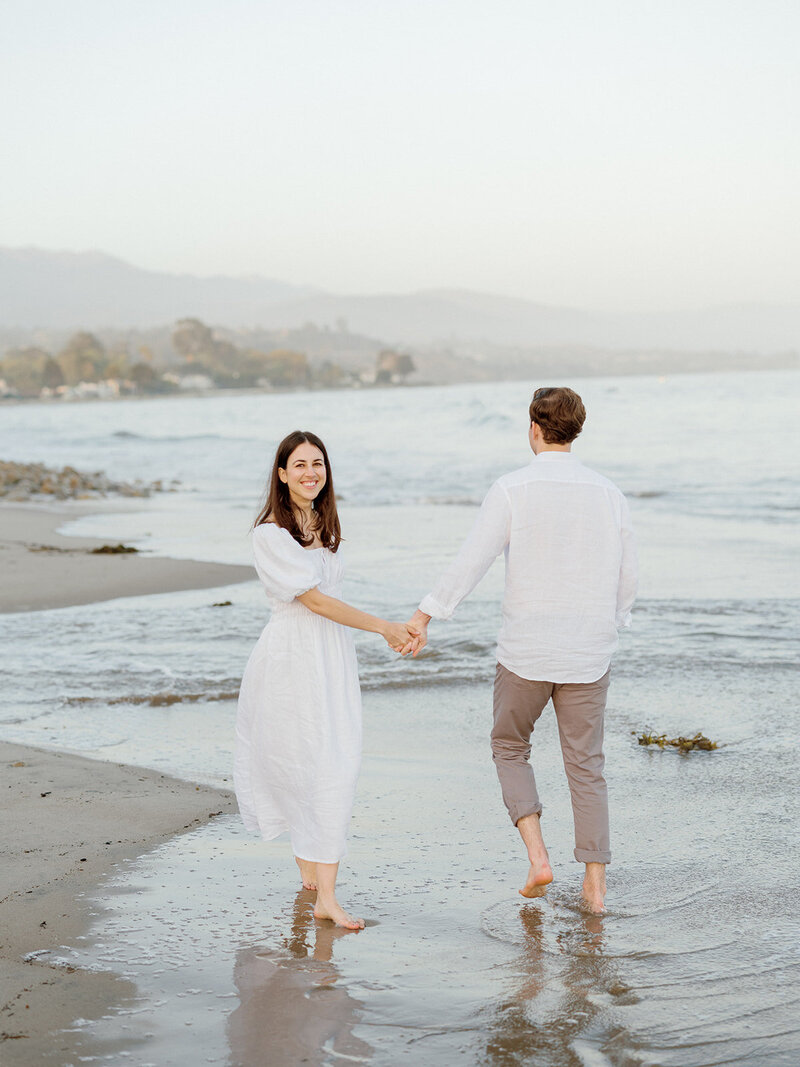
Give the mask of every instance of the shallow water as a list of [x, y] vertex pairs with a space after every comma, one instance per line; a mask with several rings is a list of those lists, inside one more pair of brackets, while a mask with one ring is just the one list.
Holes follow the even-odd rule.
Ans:
[[[106, 967], [135, 978], [141, 996], [117, 1016], [86, 1028], [86, 1052], [108, 1063], [135, 1037], [137, 1064], [187, 1065], [201, 1049], [206, 1062], [252, 1066], [263, 1062], [394, 1063], [695, 1065], [725, 1063], [794, 1065], [800, 1048], [796, 1003], [800, 964], [793, 767], [776, 758], [773, 744], [746, 732], [745, 715], [728, 705], [713, 718], [717, 734], [727, 716], [738, 726], [739, 738], [716, 753], [643, 751], [628, 730], [637, 713], [638, 686], [616, 680], [607, 741], [616, 858], [609, 871], [609, 912], [603, 918], [582, 914], [578, 900], [581, 867], [572, 860], [570, 816], [552, 715], [537, 730], [536, 768], [546, 806], [543, 824], [557, 876], [547, 897], [527, 904], [516, 893], [526, 869], [516, 836], [504, 814], [487, 747], [490, 691], [470, 688], [368, 692], [365, 699], [366, 755], [341, 889], [344, 901], [369, 922], [365, 932], [349, 936], [311, 919], [312, 896], [298, 889], [288, 844], [255, 842], [231, 816], [170, 842], [113, 876], [100, 898], [103, 909], [85, 946], [67, 954], [70, 962]], [[762, 728], [769, 734], [775, 722], [768, 714]]]
[[[97, 924], [85, 942], [63, 950], [70, 961], [111, 968], [134, 978], [141, 997], [108, 1020], [78, 1027], [88, 1061], [190, 1066], [204, 1061], [245, 1067], [266, 1062], [612, 1065], [797, 1064], [800, 1058], [795, 988], [798, 980], [797, 713], [800, 588], [797, 559], [800, 375], [768, 374], [577, 382], [591, 413], [577, 452], [629, 491], [643, 563], [642, 595], [615, 662], [606, 727], [614, 854], [607, 917], [587, 917], [578, 908], [580, 869], [571, 858], [571, 819], [552, 715], [536, 727], [535, 763], [557, 882], [544, 900], [524, 904], [516, 892], [525, 871], [520, 848], [502, 806], [487, 745], [502, 569], [497, 565], [417, 662], [398, 661], [372, 636], [358, 637], [365, 715], [365, 759], [341, 895], [371, 923], [360, 935], [344, 935], [312, 922], [285, 843], [254, 842], [231, 817], [219, 819], [117, 871], [100, 894]], [[182, 478], [185, 490], [112, 515], [83, 518], [71, 528], [189, 557], [244, 561], [249, 553], [246, 530], [273, 440], [299, 422], [321, 431], [334, 455], [349, 569], [347, 596], [365, 609], [407, 615], [455, 550], [492, 478], [527, 460], [523, 418], [528, 387], [506, 383], [441, 389], [8, 408], [0, 431], [0, 455], [105, 468], [116, 477]], [[266, 603], [256, 583], [0, 617], [4, 681], [0, 696], [0, 735], [229, 786], [235, 696], [244, 663], [265, 619]], [[645, 750], [633, 735], [646, 727], [673, 735], [701, 730], [723, 745], [709, 754]], [[742, 432], [743, 397], [760, 444]]]

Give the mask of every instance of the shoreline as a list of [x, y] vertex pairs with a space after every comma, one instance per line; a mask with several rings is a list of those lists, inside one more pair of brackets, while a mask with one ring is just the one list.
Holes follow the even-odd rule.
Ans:
[[[204, 390], [178, 390], [174, 392], [138, 392], [106, 397], [84, 396], [67, 398], [55, 397], [0, 396], [0, 405], [112, 403], [131, 400], [152, 400], [186, 398], [197, 399], [221, 397], [294, 395], [298, 394], [372, 391], [376, 390], [444, 388], [465, 385], [486, 385], [510, 382], [523, 382], [527, 387], [533, 375], [552, 377], [554, 373], [551, 363], [540, 368], [534, 364], [529, 368], [498, 377], [472, 377], [447, 380], [424, 380], [409, 382], [368, 382], [357, 385], [320, 386], [310, 387], [303, 386], [267, 389], [258, 386], [226, 388], [219, 386]], [[626, 363], [616, 366], [590, 364], [579, 368], [571, 367], [562, 375], [570, 378], [591, 379], [601, 377], [672, 377], [685, 375], [743, 373], [757, 374], [774, 371], [800, 371], [800, 358], [794, 351], [789, 354], [777, 353], [722, 365], [710, 360], [696, 365], [660, 366]]]
[[256, 580], [250, 567], [139, 554], [93, 555], [91, 551], [104, 545], [100, 539], [66, 536], [56, 532], [71, 515], [113, 510], [113, 502], [93, 501], [85, 507], [76, 509], [49, 503], [1, 502], [0, 510], [0, 614], [44, 610], [87, 604], [124, 597], [215, 587]]
[[[114, 865], [134, 860], [163, 842], [208, 822], [215, 815], [237, 811], [232, 792], [177, 779], [153, 770], [0, 740], [0, 756], [7, 785], [0, 815], [2, 882], [0, 895], [0, 1041], [4, 1063], [26, 1065], [33, 1062], [59, 1065], [81, 1054], [86, 1035], [70, 1029], [76, 1018], [98, 1019], [137, 995], [135, 984], [111, 971], [90, 971], [72, 967], [61, 953], [87, 932], [99, 906], [89, 900]], [[91, 555], [104, 541], [58, 534], [58, 527], [77, 514], [114, 511], [113, 500], [75, 503], [0, 502], [0, 613], [46, 610], [139, 595], [224, 586], [255, 578], [250, 567], [131, 554]]]
[[84, 1036], [69, 1029], [76, 1018], [98, 1019], [137, 994], [135, 984], [112, 972], [80, 970], [59, 957], [61, 950], [86, 933], [98, 906], [89, 899], [113, 865], [137, 858], [161, 843], [209, 821], [212, 817], [237, 810], [232, 792], [182, 781], [148, 769], [99, 761], [63, 752], [43, 750], [2, 741], [0, 751], [7, 786], [0, 818], [2, 842], [3, 895], [0, 899], [0, 1032], [4, 1064], [64, 1064], [65, 1058], [80, 1055]]

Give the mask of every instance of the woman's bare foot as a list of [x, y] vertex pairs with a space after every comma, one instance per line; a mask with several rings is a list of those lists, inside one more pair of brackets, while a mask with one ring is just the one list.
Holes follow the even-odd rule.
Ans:
[[316, 863], [305, 860], [295, 857], [296, 862], [300, 870], [302, 880], [303, 888], [309, 890], [317, 890], [317, 876]]
[[333, 921], [335, 925], [348, 930], [359, 930], [364, 928], [365, 921], [359, 918], [355, 918], [344, 911], [335, 899], [323, 902], [319, 898], [314, 908], [314, 918], [319, 919], [327, 919]]
[[548, 886], [553, 880], [553, 872], [550, 864], [548, 854], [542, 838], [539, 815], [534, 814], [522, 818], [517, 822], [517, 826], [527, 850], [530, 866], [527, 880], [524, 887], [518, 891], [525, 898], [535, 898], [545, 894]]
[[338, 867], [338, 863], [328, 863], [318, 862], [317, 867], [318, 893], [314, 913], [315, 918], [330, 920], [340, 927], [346, 930], [359, 930], [365, 927], [364, 920], [351, 916], [341, 908], [336, 898], [335, 889]]
[[594, 862], [586, 863], [586, 870], [582, 890], [582, 899], [584, 903], [593, 914], [601, 914], [605, 911], [604, 900], [606, 892], [605, 864]]

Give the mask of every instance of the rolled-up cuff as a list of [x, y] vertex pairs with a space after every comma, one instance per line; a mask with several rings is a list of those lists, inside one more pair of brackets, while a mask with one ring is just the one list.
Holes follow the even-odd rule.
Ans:
[[446, 620], [452, 617], [454, 609], [447, 610], [436, 600], [431, 595], [427, 595], [419, 604], [419, 610], [433, 618]]
[[574, 848], [574, 857], [578, 862], [583, 863], [596, 862], [606, 864], [611, 864], [611, 852], [608, 850], [590, 850]]
[[632, 621], [632, 612], [628, 612], [624, 614], [618, 614], [615, 620], [617, 629], [630, 628]]
[[543, 810], [541, 803], [536, 802], [525, 805], [516, 805], [508, 812], [515, 827], [521, 819], [533, 815], [538, 815], [541, 817]]

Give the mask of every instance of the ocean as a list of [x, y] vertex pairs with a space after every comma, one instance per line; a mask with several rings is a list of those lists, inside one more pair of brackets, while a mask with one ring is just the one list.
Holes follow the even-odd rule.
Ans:
[[[577, 904], [580, 868], [571, 858], [571, 813], [551, 714], [537, 729], [534, 763], [545, 805], [543, 827], [558, 878], [547, 898], [526, 905], [516, 893], [526, 866], [502, 804], [488, 751], [494, 654], [503, 578], [499, 561], [449, 624], [431, 624], [430, 646], [418, 660], [399, 660], [373, 635], [357, 635], [365, 714], [365, 756], [341, 898], [376, 927], [351, 937], [320, 935], [295, 887], [288, 844], [257, 842], [229, 817], [168, 843], [110, 878], [95, 929], [83, 945], [65, 947], [65, 959], [127, 973], [142, 990], [135, 1021], [146, 1033], [136, 1063], [193, 1064], [186, 1026], [212, 1063], [254, 1064], [268, 1006], [296, 994], [299, 1008], [325, 991], [337, 1006], [309, 1036], [308, 1062], [621, 1065], [794, 1064], [800, 1061], [795, 989], [800, 973], [796, 779], [800, 547], [800, 376], [793, 372], [572, 379], [590, 414], [574, 450], [585, 463], [612, 478], [629, 497], [643, 566], [639, 600], [614, 662], [606, 745], [614, 849], [607, 916], [587, 918]], [[109, 513], [67, 516], [62, 531], [119, 540], [161, 555], [242, 563], [250, 560], [249, 534], [278, 439], [296, 427], [319, 433], [330, 453], [345, 540], [346, 600], [374, 613], [405, 619], [456, 551], [493, 479], [528, 462], [527, 404], [537, 381], [485, 385], [9, 406], [0, 410], [0, 457], [103, 470], [116, 479], [177, 482], [177, 490], [134, 502], [109, 500]], [[0, 616], [4, 682], [0, 698], [0, 737], [153, 768], [191, 780], [230, 786], [233, 717], [240, 674], [268, 611], [255, 583], [121, 600], [74, 608]], [[702, 731], [720, 743], [718, 751], [681, 754], [639, 747], [635, 734], [646, 729], [672, 736]], [[134, 1023], [122, 1013], [99, 1024], [99, 1038], [120, 1038]], [[192, 938], [182, 938], [175, 900], [191, 915]]]

